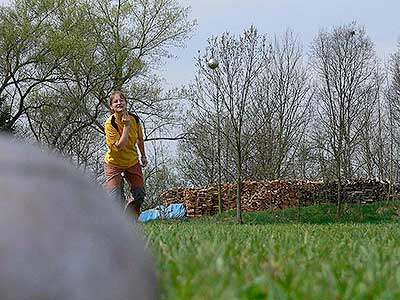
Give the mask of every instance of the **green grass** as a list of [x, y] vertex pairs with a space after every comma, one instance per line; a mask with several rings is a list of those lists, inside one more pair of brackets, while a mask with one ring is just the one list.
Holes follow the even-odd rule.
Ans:
[[[281, 210], [270, 210], [263, 212], [244, 212], [244, 222], [247, 224], [266, 224], [289, 223], [325, 224], [340, 223], [391, 223], [400, 221], [400, 201], [395, 201], [388, 204], [384, 202], [378, 202], [366, 205], [343, 205], [343, 213], [338, 219], [335, 205], [331, 204], [318, 205], [306, 207]], [[236, 212], [232, 211], [224, 213], [220, 216], [212, 216], [217, 222], [219, 220], [226, 221], [230, 220], [235, 221]]]
[[382, 203], [361, 206], [350, 206], [346, 208], [344, 216], [340, 219], [336, 219], [333, 206], [328, 205], [281, 211], [253, 212], [244, 213], [245, 225], [234, 224], [234, 213], [225, 213], [221, 216], [205, 217], [180, 221], [159, 221], [143, 224], [155, 258], [160, 280], [162, 299], [305, 299], [309, 300], [350, 299], [400, 299], [400, 227], [398, 221], [397, 204], [387, 207]]

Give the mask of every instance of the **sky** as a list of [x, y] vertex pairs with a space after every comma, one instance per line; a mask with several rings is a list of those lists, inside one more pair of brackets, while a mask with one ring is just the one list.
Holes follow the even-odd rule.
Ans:
[[[400, 11], [400, 0], [175, 0], [182, 6], [191, 8], [190, 19], [196, 19], [198, 24], [191, 38], [187, 42], [185, 48], [172, 49], [172, 53], [175, 57], [167, 61], [155, 72], [164, 78], [163, 86], [167, 89], [188, 84], [194, 78], [195, 70], [195, 59], [199, 50], [203, 52], [207, 45], [207, 39], [213, 36], [218, 36], [227, 31], [233, 34], [239, 35], [253, 24], [261, 34], [266, 34], [272, 39], [275, 35], [279, 36], [289, 29], [293, 31], [303, 46], [304, 51], [307, 55], [309, 46], [316, 34], [322, 29], [330, 30], [334, 27], [355, 21], [360, 25], [365, 26], [368, 35], [374, 43], [377, 54], [382, 60], [387, 59], [396, 49], [400, 36], [400, 22], [398, 22], [398, 15]], [[9, 3], [9, 0], [0, 0], [0, 4]]]
[[400, 11], [400, 0], [177, 0], [181, 5], [191, 7], [191, 18], [197, 19], [198, 25], [192, 37], [187, 43], [186, 48], [175, 49], [172, 53], [177, 57], [170, 60], [161, 68], [160, 73], [165, 79], [165, 87], [172, 88], [189, 83], [194, 78], [195, 70], [195, 59], [199, 50], [203, 52], [207, 45], [207, 39], [213, 36], [219, 36], [226, 31], [238, 35], [253, 24], [261, 34], [265, 34], [273, 39], [275, 35], [279, 37], [289, 29], [293, 31], [301, 43], [306, 55], [313, 39], [321, 29], [331, 30], [335, 26], [348, 24], [355, 20], [359, 25], [364, 26], [368, 35], [374, 43], [377, 55], [383, 60], [388, 58], [396, 49], [400, 36], [400, 23], [397, 18]]

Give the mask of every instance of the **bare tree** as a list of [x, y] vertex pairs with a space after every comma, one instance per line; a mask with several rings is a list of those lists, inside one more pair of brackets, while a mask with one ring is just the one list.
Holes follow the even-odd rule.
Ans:
[[256, 133], [253, 146], [255, 150], [253, 154], [255, 173], [253, 177], [265, 179], [276, 179], [291, 175], [289, 170], [303, 138], [310, 118], [310, 104], [312, 97], [312, 92], [308, 73], [302, 59], [302, 51], [292, 32], [288, 31], [281, 39], [276, 38], [269, 48], [269, 54], [264, 60], [263, 68], [254, 84], [255, 86], [251, 94], [253, 104], [248, 116], [253, 126], [252, 132]]
[[384, 100], [382, 91], [383, 81], [382, 73], [379, 67], [377, 66], [370, 83], [371, 87], [370, 93], [366, 94], [366, 104], [370, 105], [361, 112], [360, 121], [364, 123], [360, 125], [359, 147], [356, 148], [354, 175], [363, 176], [370, 178], [376, 177], [383, 181], [384, 178], [384, 171], [385, 167], [383, 162], [384, 148], [384, 137], [386, 130], [383, 118], [384, 114]]
[[337, 197], [337, 213], [341, 214], [341, 206], [342, 178], [349, 179], [353, 175], [352, 162], [352, 157], [359, 142], [361, 130], [365, 124], [364, 118], [366, 111], [373, 107], [375, 98], [371, 96], [374, 87], [373, 83], [376, 66], [373, 45], [363, 28], [353, 23], [349, 25], [335, 27], [331, 32], [321, 31], [313, 42], [311, 50], [311, 62], [319, 81], [316, 93], [318, 107], [320, 130], [325, 137], [324, 150], [334, 158], [335, 164], [334, 175], [338, 182]]
[[178, 148], [180, 158], [178, 164], [183, 177], [188, 181], [189, 185], [196, 186], [212, 185], [216, 184], [217, 174], [216, 147], [217, 147], [215, 136], [215, 128], [213, 122], [205, 115], [200, 112], [202, 111], [196, 111], [196, 114], [189, 113], [187, 117], [187, 123], [183, 129], [187, 133], [184, 140], [180, 141]]
[[[199, 157], [204, 157], [206, 164], [212, 167], [206, 172], [209, 184], [213, 184], [217, 183], [218, 189], [218, 202], [219, 214], [223, 209], [222, 196], [221, 192], [222, 176], [222, 135], [221, 124], [224, 120], [223, 111], [223, 106], [221, 102], [219, 81], [220, 83], [220, 73], [218, 67], [218, 62], [215, 58], [212, 49], [216, 47], [217, 43], [217, 38], [208, 39], [211, 47], [211, 54], [207, 52], [203, 55], [199, 55], [196, 62], [197, 72], [194, 83], [189, 86], [185, 91], [186, 97], [191, 104], [193, 113], [189, 113], [190, 117], [188, 120], [187, 131], [189, 133], [187, 141], [183, 141], [180, 148], [182, 153], [187, 156], [193, 157], [193, 153], [187, 153], [189, 148], [194, 146], [199, 150], [205, 150], [204, 154], [196, 152]], [[200, 137], [194, 138], [190, 138], [202, 132], [209, 138], [208, 144], [212, 143], [213, 145], [207, 149], [198, 144]], [[192, 168], [184, 163], [180, 166], [185, 171]], [[201, 129], [195, 127], [201, 125]]]
[[387, 127], [387, 132], [388, 148], [385, 162], [388, 169], [387, 173], [390, 184], [389, 196], [391, 194], [393, 182], [398, 182], [400, 179], [399, 173], [400, 175], [399, 163], [400, 159], [399, 155], [400, 141], [400, 133], [398, 129], [400, 124], [400, 43], [396, 52], [392, 56], [389, 61], [385, 96], [387, 101], [387, 110], [386, 114], [388, 119], [386, 129]]
[[[249, 141], [244, 134], [244, 124], [247, 120], [245, 118], [251, 99], [249, 95], [256, 79], [263, 66], [263, 60], [266, 54], [265, 37], [259, 35], [253, 26], [238, 37], [233, 36], [228, 33], [224, 33], [221, 37], [209, 40], [208, 49], [205, 54], [199, 56], [197, 63], [198, 70], [199, 70], [197, 82], [201, 84], [200, 90], [208, 91], [209, 95], [214, 88], [215, 72], [207, 67], [210, 52], [219, 61], [218, 76], [218, 91], [220, 100], [228, 117], [229, 123], [233, 131], [233, 141], [235, 156], [237, 191], [237, 221], [242, 224], [241, 203], [241, 186], [243, 170], [243, 161]], [[217, 107], [215, 101], [211, 103], [212, 111], [216, 112]], [[220, 112], [218, 107], [218, 114], [213, 114], [218, 118]], [[208, 99], [214, 99], [216, 98], [212, 96]]]

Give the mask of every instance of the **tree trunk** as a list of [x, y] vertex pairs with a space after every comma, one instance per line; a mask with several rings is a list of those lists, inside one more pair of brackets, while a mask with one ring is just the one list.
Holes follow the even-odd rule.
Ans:
[[237, 221], [239, 224], [243, 224], [243, 222], [241, 210], [241, 196], [242, 176], [242, 164], [241, 149], [239, 148], [237, 154], [238, 152], [237, 163], [237, 195], [236, 199], [237, 215]]
[[338, 180], [337, 189], [337, 209], [336, 213], [337, 217], [340, 217], [341, 215], [342, 197], [341, 196], [342, 186], [341, 179], [339, 176]]
[[219, 90], [218, 81], [219, 79], [217, 77], [217, 149], [218, 169], [218, 204], [219, 214], [221, 214], [223, 210], [222, 203], [221, 180], [221, 136], [220, 119], [220, 115], [219, 94]]
[[341, 204], [342, 200], [341, 198], [342, 192], [341, 194], [342, 188], [342, 183], [341, 179], [342, 173], [342, 150], [340, 149], [343, 149], [341, 140], [339, 137], [338, 148], [339, 150], [335, 156], [336, 156], [336, 167], [337, 187], [337, 199], [336, 203], [337, 205], [336, 216], [339, 218], [341, 215]]

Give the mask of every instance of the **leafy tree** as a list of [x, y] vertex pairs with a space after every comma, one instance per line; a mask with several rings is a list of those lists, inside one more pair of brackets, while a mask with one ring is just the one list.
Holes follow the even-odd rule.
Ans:
[[108, 96], [113, 89], [122, 89], [129, 97], [129, 109], [139, 115], [144, 122], [145, 136], [146, 140], [174, 138], [168, 129], [178, 122], [177, 104], [180, 98], [172, 91], [165, 94], [160, 87], [160, 80], [153, 73], [163, 60], [170, 57], [170, 48], [183, 46], [195, 26], [195, 21], [189, 20], [189, 9], [179, 6], [175, 0], [121, 1], [102, 0], [92, 1], [53, 0], [37, 1], [17, 0], [7, 7], [2, 8], [0, 14], [0, 48], [1, 68], [0, 95], [11, 112], [3, 127], [11, 128], [18, 122], [29, 129], [32, 137], [73, 158], [76, 163], [95, 172], [100, 171], [98, 159], [103, 160], [98, 151], [104, 148], [104, 131], [103, 124], [109, 113], [108, 104]]
[[18, 0], [14, 2], [12, 7], [0, 7], [0, 96], [9, 108], [9, 114], [3, 127], [6, 131], [12, 129], [15, 125], [29, 110], [38, 108], [41, 106], [29, 100], [30, 96], [47, 85], [57, 81], [57, 66], [66, 58], [62, 55], [58, 56], [53, 55], [52, 47], [55, 47], [58, 41], [53, 39], [53, 16], [62, 5], [68, 5], [66, 1], [47, 0], [45, 1], [32, 1]]
[[3, 131], [10, 131], [10, 129], [6, 127], [7, 122], [10, 118], [9, 106], [8, 108], [6, 105], [5, 98], [0, 98], [0, 132]]

